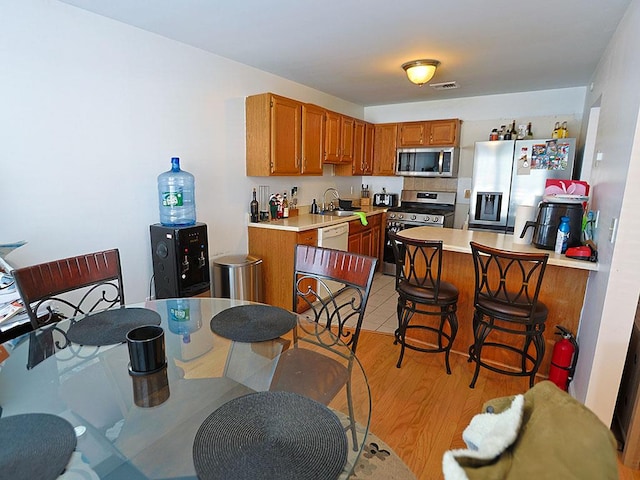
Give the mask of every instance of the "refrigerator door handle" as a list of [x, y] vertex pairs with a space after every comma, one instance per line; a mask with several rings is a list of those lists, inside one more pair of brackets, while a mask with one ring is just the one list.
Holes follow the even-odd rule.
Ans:
[[444, 150], [440, 150], [438, 162], [438, 173], [442, 174], [443, 172], [443, 166], [444, 154]]

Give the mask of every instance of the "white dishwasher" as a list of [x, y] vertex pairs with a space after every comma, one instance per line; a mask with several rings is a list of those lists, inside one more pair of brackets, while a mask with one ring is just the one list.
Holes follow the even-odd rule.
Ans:
[[[345, 251], [348, 251], [348, 240], [349, 226], [348, 221], [340, 224], [318, 229], [318, 246], [328, 248]], [[328, 288], [334, 293], [340, 290], [344, 287], [344, 283], [330, 282], [326, 282]], [[319, 292], [321, 297], [324, 298], [328, 297], [328, 293], [323, 291]], [[320, 289], [325, 290], [320, 287]]]

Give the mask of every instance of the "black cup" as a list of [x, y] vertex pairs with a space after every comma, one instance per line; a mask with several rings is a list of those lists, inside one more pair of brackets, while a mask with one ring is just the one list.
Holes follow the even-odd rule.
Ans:
[[135, 374], [131, 374], [133, 389], [133, 397], [135, 405], [145, 408], [158, 406], [166, 401], [169, 397], [170, 393], [166, 365], [158, 371], [150, 374], [143, 375]]
[[153, 325], [145, 325], [129, 331], [126, 336], [130, 359], [129, 371], [134, 375], [146, 375], [157, 371], [166, 366], [164, 331], [161, 327]]

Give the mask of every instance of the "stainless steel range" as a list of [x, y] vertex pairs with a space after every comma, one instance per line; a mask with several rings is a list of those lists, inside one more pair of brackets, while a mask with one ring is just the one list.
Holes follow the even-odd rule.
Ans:
[[385, 243], [383, 255], [383, 273], [390, 275], [395, 275], [395, 264], [392, 247], [387, 232], [396, 232], [413, 227], [424, 226], [453, 228], [454, 224], [455, 198], [456, 192], [440, 192], [416, 190], [403, 190], [401, 194], [401, 205], [387, 209], [387, 220], [385, 232]]

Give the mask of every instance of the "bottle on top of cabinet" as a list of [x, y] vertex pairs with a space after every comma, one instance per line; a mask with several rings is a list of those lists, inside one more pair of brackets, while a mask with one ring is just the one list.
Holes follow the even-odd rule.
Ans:
[[529, 140], [533, 139], [532, 127], [532, 123], [530, 122], [528, 122], [526, 135], [525, 139]]
[[560, 134], [560, 122], [556, 122], [552, 133], [552, 138], [554, 139], [558, 139]]
[[559, 133], [558, 138], [566, 138], [568, 137], [568, 133], [567, 122], [565, 121], [563, 121], [561, 125]]

